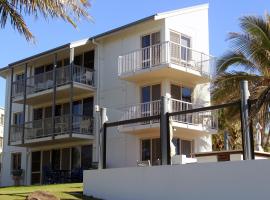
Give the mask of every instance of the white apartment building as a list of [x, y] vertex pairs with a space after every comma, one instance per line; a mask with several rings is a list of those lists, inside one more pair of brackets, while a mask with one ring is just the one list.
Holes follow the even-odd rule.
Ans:
[[[70, 43], [10, 64], [6, 67], [1, 69], [0, 75], [6, 79], [5, 129], [2, 176], [2, 186], [13, 185], [12, 170], [23, 169], [22, 184], [42, 184], [46, 178], [44, 172], [48, 168], [69, 174], [76, 169], [88, 169], [93, 167], [93, 162], [98, 162], [98, 151], [100, 123], [99, 114], [94, 111], [94, 104], [107, 108], [108, 121], [115, 121], [159, 114], [161, 96], [168, 98], [170, 103], [168, 107], [169, 111], [179, 111], [200, 106], [210, 105], [210, 94], [209, 90], [212, 70], [212, 58], [209, 54], [208, 4], [201, 5], [157, 14], [112, 30], [80, 41]], [[160, 154], [159, 124], [156, 120], [149, 122], [132, 124], [108, 129], [107, 144], [107, 164], [108, 168], [128, 166], [136, 166], [138, 161], [150, 161], [152, 165], [159, 164]], [[208, 113], [203, 114], [179, 116], [172, 119], [173, 134], [172, 141], [174, 148], [174, 154], [183, 154], [188, 157], [195, 152], [212, 151], [211, 134], [216, 133], [213, 115]]]

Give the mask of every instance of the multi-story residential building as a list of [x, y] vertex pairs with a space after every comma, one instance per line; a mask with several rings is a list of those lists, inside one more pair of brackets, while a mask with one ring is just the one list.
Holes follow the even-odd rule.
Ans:
[[[211, 78], [211, 58], [209, 51], [208, 15], [208, 4], [157, 14], [81, 41], [73, 42], [10, 64], [1, 70], [0, 74], [6, 79], [6, 109], [4, 147], [2, 185], [13, 185], [11, 170], [23, 169], [23, 184], [38, 184], [44, 182], [44, 171], [46, 167], [56, 170], [62, 170], [71, 171], [77, 168], [90, 169], [93, 161], [98, 162], [98, 154], [100, 122], [99, 115], [94, 110], [94, 105], [106, 107], [109, 121], [128, 119], [158, 114], [160, 110], [160, 97], [164, 96], [171, 100], [167, 108], [171, 111], [181, 111], [192, 107], [210, 105], [209, 83]], [[155, 121], [134, 124], [109, 129], [107, 140], [107, 167], [137, 166], [137, 161], [149, 160], [154, 165], [159, 163], [160, 155], [159, 122]], [[211, 151], [211, 134], [215, 132], [212, 114], [205, 114], [179, 116], [172, 119], [174, 154], [184, 154], [189, 157], [194, 152]]]

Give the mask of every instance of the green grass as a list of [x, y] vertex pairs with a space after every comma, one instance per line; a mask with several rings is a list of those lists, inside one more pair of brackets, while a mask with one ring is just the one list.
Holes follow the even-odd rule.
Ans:
[[95, 200], [94, 198], [83, 196], [83, 188], [82, 183], [74, 183], [70, 184], [57, 184], [53, 185], [33, 186], [26, 186], [12, 187], [8, 187], [0, 188], [0, 199], [7, 200], [25, 200], [25, 198], [28, 194], [38, 190], [50, 192], [58, 197], [62, 200]]

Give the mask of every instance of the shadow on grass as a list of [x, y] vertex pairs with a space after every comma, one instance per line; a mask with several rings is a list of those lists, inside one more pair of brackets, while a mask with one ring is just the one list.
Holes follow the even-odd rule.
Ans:
[[[72, 196], [78, 199], [83, 200], [101, 200], [99, 199], [98, 199], [91, 197], [83, 195], [83, 192], [66, 192], [64, 193]], [[69, 199], [67, 199], [65, 198], [60, 200], [74, 200], [72, 199], [67, 198]]]
[[29, 193], [27, 192], [24, 193], [1, 193], [0, 195], [0, 199], [4, 199], [3, 195], [4, 196], [7, 196], [14, 197], [14, 200], [18, 199], [16, 198], [25, 199], [26, 197]]

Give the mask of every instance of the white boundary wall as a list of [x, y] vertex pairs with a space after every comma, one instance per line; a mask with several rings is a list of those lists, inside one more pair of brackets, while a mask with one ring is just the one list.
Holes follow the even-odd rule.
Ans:
[[255, 160], [251, 161], [237, 161], [214, 163], [208, 163], [167, 166], [144, 167], [124, 168], [100, 170], [84, 171], [84, 194], [90, 196], [101, 198], [105, 200], [161, 200], [172, 199], [195, 200], [218, 200], [239, 199], [252, 200], [260, 198], [266, 199], [270, 199], [270, 175], [269, 177], [270, 164], [270, 160]]

